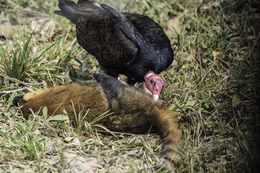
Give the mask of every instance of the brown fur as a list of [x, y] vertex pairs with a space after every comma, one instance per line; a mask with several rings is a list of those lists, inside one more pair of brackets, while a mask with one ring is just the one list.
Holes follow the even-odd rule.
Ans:
[[23, 97], [22, 112], [24, 117], [27, 119], [32, 109], [35, 113], [40, 110], [44, 107], [48, 107], [48, 113], [50, 116], [60, 114], [67, 114], [72, 122], [77, 123], [75, 118], [79, 113], [83, 116], [88, 112], [85, 121], [91, 122], [93, 120], [99, 115], [103, 113], [109, 109], [108, 103], [104, 92], [103, 92], [101, 87], [97, 84], [89, 86], [82, 86], [78, 84], [70, 84], [72, 85], [59, 86], [46, 89], [42, 89], [34, 92], [25, 94]]
[[100, 124], [111, 130], [124, 132], [141, 133], [148, 132], [152, 124], [156, 125], [159, 129], [164, 140], [164, 144], [162, 153], [165, 158], [175, 161], [180, 159], [179, 152], [179, 145], [181, 138], [181, 132], [178, 126], [177, 120], [173, 111], [158, 108], [152, 98], [146, 94], [132, 87], [118, 87], [117, 92], [117, 97], [110, 100], [101, 85], [97, 83], [88, 86], [84, 86], [77, 84], [72, 84], [64, 86], [59, 86], [30, 93], [25, 94], [22, 98], [22, 103], [21, 101], [23, 117], [28, 118], [31, 109], [35, 112], [46, 106], [48, 110], [49, 115], [62, 114], [66, 113], [74, 124], [76, 121], [75, 117], [80, 113], [82, 117], [86, 114], [84, 121], [90, 122], [103, 113], [111, 109], [112, 114], [104, 118], [98, 122]]

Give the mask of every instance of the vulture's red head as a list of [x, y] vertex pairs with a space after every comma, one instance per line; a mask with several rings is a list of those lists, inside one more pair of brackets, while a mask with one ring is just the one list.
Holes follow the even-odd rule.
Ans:
[[149, 71], [150, 72], [146, 73], [145, 78], [145, 83], [147, 87], [151, 92], [153, 96], [153, 98], [155, 101], [158, 100], [159, 97], [162, 90], [164, 86], [164, 82], [161, 76], [154, 73], [155, 72]]

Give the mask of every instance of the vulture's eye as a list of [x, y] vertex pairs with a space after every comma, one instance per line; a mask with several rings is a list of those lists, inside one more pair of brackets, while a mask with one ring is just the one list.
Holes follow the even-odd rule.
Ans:
[[153, 84], [155, 82], [152, 80], [150, 80], [150, 83]]

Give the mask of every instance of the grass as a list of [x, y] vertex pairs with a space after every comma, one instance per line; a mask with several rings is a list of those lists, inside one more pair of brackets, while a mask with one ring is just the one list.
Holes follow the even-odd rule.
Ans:
[[[175, 54], [175, 61], [162, 75], [167, 83], [161, 97], [170, 108], [175, 110], [179, 119], [180, 126], [183, 132], [183, 148], [182, 163], [176, 172], [255, 172], [256, 168], [258, 137], [256, 132], [259, 127], [259, 121], [257, 97], [259, 93], [259, 53], [257, 49], [259, 45], [259, 25], [257, 21], [259, 17], [259, 2], [255, 0], [226, 0], [222, 1], [178, 0], [168, 0], [161, 2], [154, 0], [136, 0], [130, 1], [122, 0], [106, 1], [99, 2], [109, 3], [113, 6], [124, 11], [136, 12], [150, 16], [164, 28], [171, 40]], [[48, 0], [43, 2], [28, 0], [19, 1], [13, 0], [0, 1], [0, 8], [4, 17], [0, 19], [1, 23], [17, 23], [21, 25], [20, 31], [14, 34], [11, 39], [0, 39], [0, 127], [0, 171], [9, 172], [15, 171], [58, 172], [79, 168], [74, 166], [80, 161], [76, 158], [98, 158], [97, 163], [90, 161], [99, 172], [114, 172], [118, 170], [124, 172], [168, 172], [160, 168], [159, 157], [161, 142], [158, 136], [153, 134], [137, 135], [121, 133], [110, 135], [105, 135], [96, 130], [92, 129], [85, 133], [73, 128], [58, 116], [55, 122], [36, 116], [27, 121], [19, 117], [19, 109], [10, 107], [10, 101], [15, 95], [20, 94], [26, 89], [33, 89], [69, 83], [68, 72], [72, 68], [78, 70], [82, 61], [87, 59], [92, 68], [99, 68], [94, 58], [73, 42], [75, 35], [75, 29], [69, 21], [52, 13], [57, 7], [57, 1]], [[68, 137], [80, 139], [82, 145], [78, 146], [66, 141]], [[24, 15], [27, 8], [31, 11], [36, 10], [36, 15]], [[67, 153], [74, 152], [77, 157], [73, 160]], [[173, 23], [178, 27], [172, 30], [172, 21], [177, 18]], [[35, 27], [34, 21], [38, 21], [37, 25], [42, 27]]]

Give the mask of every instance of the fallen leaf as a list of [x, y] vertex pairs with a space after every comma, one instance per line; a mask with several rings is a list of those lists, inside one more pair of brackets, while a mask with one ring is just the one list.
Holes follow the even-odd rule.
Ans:
[[166, 34], [169, 35], [175, 33], [180, 34], [181, 26], [181, 20], [183, 16], [186, 12], [185, 10], [184, 12], [175, 17], [174, 17], [167, 22], [166, 25]]
[[59, 114], [48, 118], [47, 121], [68, 121], [69, 120], [68, 116], [61, 114]]
[[196, 100], [189, 100], [186, 102], [186, 106], [194, 106], [196, 102]]
[[66, 142], [70, 142], [75, 138], [73, 137], [67, 137], [63, 140]]
[[35, 135], [41, 135], [41, 133], [38, 129], [33, 132]]
[[4, 24], [0, 24], [0, 36], [2, 36], [6, 38], [10, 38], [12, 35], [13, 33], [14, 35], [14, 31], [18, 31], [19, 30], [19, 26], [17, 25]]

